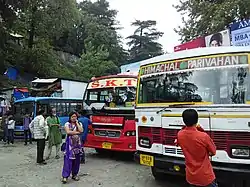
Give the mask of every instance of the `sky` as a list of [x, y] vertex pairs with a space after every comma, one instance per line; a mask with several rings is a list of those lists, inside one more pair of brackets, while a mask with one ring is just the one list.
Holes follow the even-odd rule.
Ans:
[[175, 46], [179, 44], [180, 37], [174, 32], [174, 28], [176, 28], [182, 24], [181, 20], [181, 16], [172, 5], [178, 3], [178, 0], [106, 0], [110, 3], [110, 7], [118, 11], [117, 19], [120, 23], [120, 24], [123, 29], [119, 31], [119, 32], [124, 39], [123, 42], [125, 47], [127, 48], [125, 38], [130, 35], [134, 32], [135, 28], [131, 26], [131, 23], [137, 19], [140, 20], [153, 20], [157, 21], [157, 27], [156, 27], [159, 31], [164, 32], [164, 36], [158, 41], [163, 45], [164, 51], [173, 52]]

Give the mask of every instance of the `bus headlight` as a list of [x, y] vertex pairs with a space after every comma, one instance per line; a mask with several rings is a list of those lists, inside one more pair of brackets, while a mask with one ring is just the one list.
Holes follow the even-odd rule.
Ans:
[[125, 134], [125, 136], [135, 136], [136, 135], [136, 131], [127, 131]]
[[139, 141], [139, 145], [140, 147], [149, 148], [151, 147], [150, 139], [146, 137], [140, 137], [138, 141]]
[[231, 152], [233, 157], [244, 158], [249, 158], [250, 156], [250, 149], [247, 147], [243, 147], [239, 148], [241, 147], [238, 148], [234, 147], [236, 148], [232, 148]]

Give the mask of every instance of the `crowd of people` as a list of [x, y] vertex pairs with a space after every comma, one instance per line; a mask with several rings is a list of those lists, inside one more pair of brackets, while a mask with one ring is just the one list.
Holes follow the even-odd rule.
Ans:
[[[36, 117], [32, 120], [30, 116], [26, 114], [23, 119], [25, 139], [25, 146], [28, 142], [32, 145], [32, 136], [37, 143], [37, 158], [36, 162], [41, 165], [47, 165], [46, 160], [50, 159], [53, 146], [56, 148], [56, 159], [60, 159], [60, 149], [64, 154], [64, 162], [62, 172], [62, 182], [65, 184], [72, 173], [72, 180], [78, 181], [79, 179], [78, 174], [81, 163], [85, 163], [85, 155], [83, 146], [88, 134], [88, 126], [91, 122], [88, 118], [84, 117], [82, 122], [78, 121], [79, 114], [76, 112], [72, 112], [69, 114], [69, 118], [64, 127], [66, 134], [65, 142], [62, 143], [62, 138], [60, 120], [56, 113], [56, 109], [52, 108], [49, 116], [45, 118], [45, 110], [39, 110]], [[188, 109], [183, 112], [182, 116], [185, 126], [179, 131], [176, 142], [176, 146], [180, 146], [182, 148], [186, 162], [186, 178], [188, 183], [193, 187], [203, 186], [210, 187], [217, 187], [216, 179], [209, 157], [216, 155], [216, 148], [213, 141], [204, 131], [200, 125], [198, 125], [198, 114], [196, 110], [192, 109]], [[4, 141], [10, 144], [14, 144], [14, 135], [15, 121], [12, 115], [5, 114], [2, 119], [2, 124], [4, 128]], [[46, 159], [44, 159], [44, 152], [46, 143], [46, 139], [48, 139], [48, 151]]]
[[[60, 151], [62, 151], [64, 155], [64, 162], [62, 172], [62, 182], [65, 184], [72, 173], [72, 180], [79, 181], [78, 173], [80, 168], [81, 163], [85, 163], [85, 154], [83, 146], [88, 134], [88, 125], [92, 122], [86, 117], [81, 118], [82, 122], [78, 121], [79, 116], [79, 112], [70, 112], [69, 117], [68, 123], [64, 124], [64, 128], [66, 133], [66, 137], [64, 143], [62, 139], [61, 127], [61, 123], [59, 117], [57, 116], [56, 109], [52, 108], [48, 117], [46, 117], [46, 112], [42, 109], [38, 111], [34, 119], [28, 114], [25, 114], [23, 118], [23, 122], [25, 145], [29, 143], [32, 144], [32, 140], [35, 140], [37, 144], [37, 151], [36, 160], [37, 164], [41, 165], [45, 165], [48, 163], [45, 161], [50, 159], [53, 147], [55, 146], [56, 152], [55, 159], [60, 159]], [[3, 142], [10, 144], [14, 144], [14, 137], [15, 121], [13, 117], [10, 113], [6, 113], [2, 118], [3, 136]], [[47, 154], [44, 160], [44, 155], [46, 144], [46, 140], [48, 140], [47, 147]]]

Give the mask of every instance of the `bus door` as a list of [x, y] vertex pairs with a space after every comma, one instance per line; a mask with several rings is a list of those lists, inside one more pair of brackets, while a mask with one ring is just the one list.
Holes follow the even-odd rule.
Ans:
[[[180, 147], [176, 145], [177, 135], [180, 130], [184, 127], [184, 124], [182, 118], [182, 113], [185, 109], [181, 108], [177, 109], [171, 108], [166, 111], [162, 113], [162, 135], [163, 149], [162, 151], [163, 155], [178, 157], [184, 157], [183, 153]], [[198, 123], [210, 136], [211, 128], [211, 121], [210, 114], [209, 110], [197, 109], [197, 111], [199, 115], [199, 119]]]

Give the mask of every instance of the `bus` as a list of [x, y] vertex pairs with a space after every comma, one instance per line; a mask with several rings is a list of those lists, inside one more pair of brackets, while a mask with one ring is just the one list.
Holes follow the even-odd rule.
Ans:
[[68, 116], [71, 111], [81, 111], [83, 107], [82, 106], [82, 99], [71, 98], [67, 98], [45, 97], [27, 97], [29, 98], [22, 99], [15, 101], [14, 106], [14, 115], [16, 122], [14, 134], [16, 139], [20, 138], [24, 138], [23, 119], [24, 115], [28, 113], [29, 114], [34, 118], [36, 114], [39, 109], [44, 109], [47, 115], [48, 114], [49, 114], [50, 109], [54, 107], [56, 108], [57, 114], [60, 120], [63, 138], [65, 136], [65, 132], [63, 127], [64, 125], [68, 120]]
[[136, 149], [135, 114], [134, 106], [136, 93], [137, 75], [139, 74], [134, 75], [133, 73], [120, 74], [100, 77], [96, 78], [92, 78], [87, 87], [84, 98], [85, 105], [84, 108], [89, 112], [92, 123], [89, 127], [89, 131], [87, 139], [85, 143], [85, 147], [95, 148], [98, 153], [104, 152], [102, 150], [106, 150], [129, 152], [135, 152]]
[[[249, 74], [250, 56], [250, 47], [213, 47], [188, 50], [160, 56], [142, 62], [138, 79], [137, 96], [135, 112], [137, 124], [136, 134], [137, 151], [135, 155], [135, 159], [139, 164], [150, 166], [153, 176], [157, 179], [173, 175], [185, 175], [185, 165], [183, 152], [175, 143], [178, 131], [184, 126], [182, 119], [182, 112], [186, 109], [191, 108], [196, 109], [199, 115], [199, 123], [205, 131], [214, 141], [217, 149], [216, 155], [210, 158], [217, 178], [221, 182], [233, 180], [231, 184], [235, 183], [242, 186], [250, 186], [249, 180], [250, 172], [250, 78]], [[162, 174], [170, 174], [166, 176]]]

